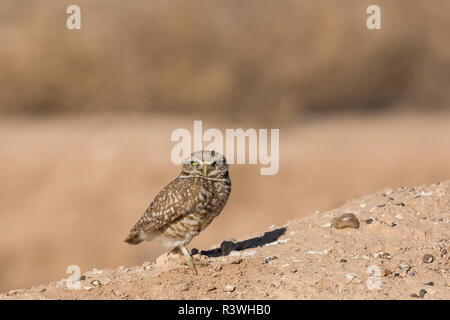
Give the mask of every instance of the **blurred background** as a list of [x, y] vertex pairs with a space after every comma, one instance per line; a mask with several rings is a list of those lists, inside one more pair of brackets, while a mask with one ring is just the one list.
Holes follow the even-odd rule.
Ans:
[[[80, 0], [74, 1], [35, 0], [1, 0], [0, 9], [0, 292], [68, 277], [66, 267], [76, 263], [83, 272], [90, 269], [134, 265], [153, 260], [165, 251], [160, 245], [148, 243], [133, 248], [122, 241], [160, 189], [177, 175], [180, 168], [170, 162], [171, 132], [179, 127], [193, 131], [193, 120], [203, 120], [203, 128], [280, 128], [280, 170], [275, 176], [259, 176], [259, 165], [236, 165], [231, 167], [233, 190], [229, 201], [222, 214], [189, 246], [205, 250], [231, 238], [242, 239], [273, 224], [340, 206], [348, 199], [391, 186], [427, 184], [450, 179], [450, 18], [450, 3], [444, 0], [344, 1], [239, 0], [217, 1]], [[66, 7], [75, 3], [81, 7], [82, 30], [67, 30]], [[366, 9], [371, 3], [380, 5], [382, 30], [368, 30]]]

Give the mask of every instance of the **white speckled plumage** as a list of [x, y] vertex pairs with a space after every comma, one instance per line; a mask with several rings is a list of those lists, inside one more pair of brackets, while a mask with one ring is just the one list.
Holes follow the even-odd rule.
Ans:
[[184, 247], [197, 235], [209, 225], [216, 216], [220, 214], [227, 201], [231, 191], [231, 183], [225, 158], [218, 152], [203, 150], [192, 153], [185, 161], [180, 175], [160, 191], [154, 199], [144, 214], [131, 230], [125, 241], [131, 244], [138, 244], [145, 240], [161, 242], [171, 249], [180, 248], [183, 253], [187, 252]]

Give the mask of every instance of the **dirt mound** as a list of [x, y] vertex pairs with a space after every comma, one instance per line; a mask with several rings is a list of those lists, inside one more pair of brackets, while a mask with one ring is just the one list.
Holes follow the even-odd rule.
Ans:
[[[169, 253], [159, 257], [155, 263], [146, 263], [141, 266], [89, 271], [83, 274], [78, 282], [63, 280], [27, 289], [16, 290], [0, 295], [1, 299], [328, 299], [450, 299], [449, 261], [450, 251], [449, 229], [450, 225], [449, 181], [432, 185], [413, 188], [388, 188], [374, 194], [351, 200], [341, 207], [324, 213], [317, 212], [310, 216], [289, 221], [284, 226], [271, 226], [266, 232], [237, 240], [224, 241], [221, 245], [195, 254], [199, 275], [195, 276], [187, 266], [182, 265], [178, 256]], [[70, 289], [68, 285], [79, 285], [79, 289]], [[350, 213], [354, 215], [341, 216]]]

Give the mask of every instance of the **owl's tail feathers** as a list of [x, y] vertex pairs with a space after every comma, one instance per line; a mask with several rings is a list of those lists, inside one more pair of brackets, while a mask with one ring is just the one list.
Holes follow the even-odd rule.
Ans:
[[124, 241], [125, 242], [132, 245], [136, 245], [144, 241], [145, 239], [145, 234], [141, 231], [134, 231], [130, 233]]

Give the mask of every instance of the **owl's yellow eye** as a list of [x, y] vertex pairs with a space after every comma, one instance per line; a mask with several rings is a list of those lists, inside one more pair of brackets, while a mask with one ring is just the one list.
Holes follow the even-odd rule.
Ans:
[[196, 161], [191, 161], [191, 165], [194, 166], [198, 166], [200, 163]]

